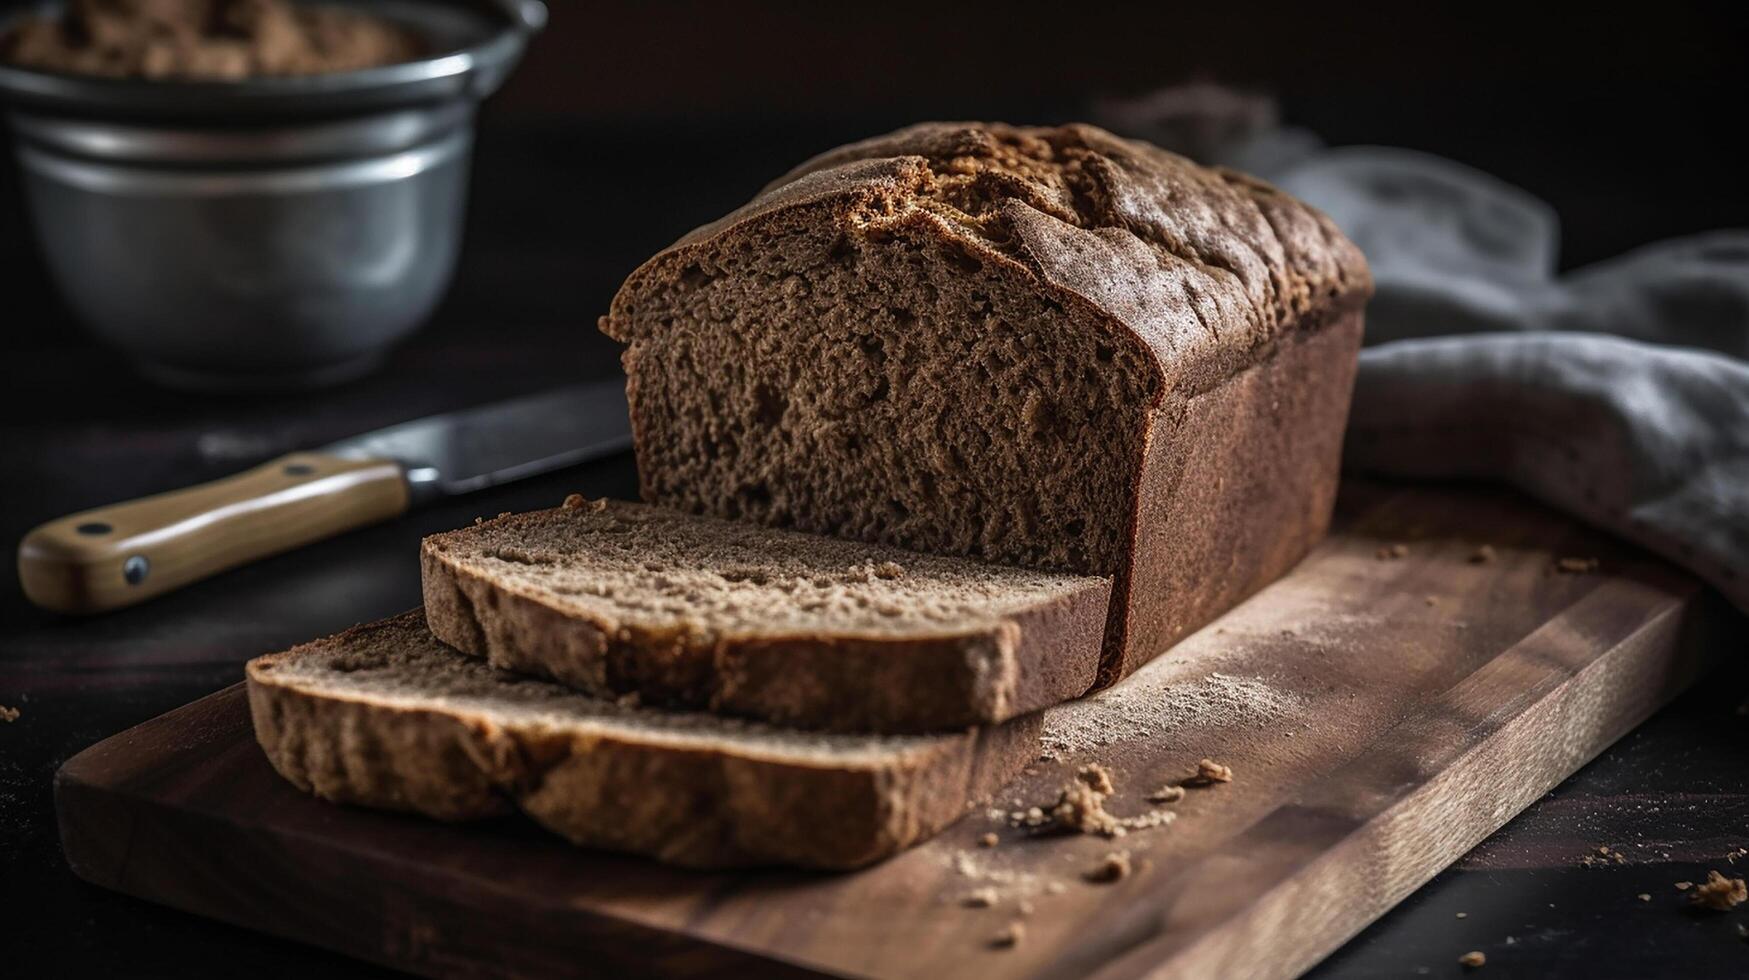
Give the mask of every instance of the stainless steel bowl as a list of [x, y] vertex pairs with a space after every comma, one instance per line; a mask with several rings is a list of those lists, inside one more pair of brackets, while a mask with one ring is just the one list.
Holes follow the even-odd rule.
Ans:
[[209, 390], [299, 386], [337, 382], [369, 371], [390, 345], [414, 331], [438, 303], [451, 277], [462, 231], [475, 106], [502, 83], [546, 18], [539, 0], [380, 0], [352, 5], [420, 31], [436, 53], [422, 60], [354, 72], [221, 83], [124, 81], [51, 74], [0, 65], [0, 95], [7, 103], [28, 205], [49, 269], [69, 304], [95, 333], [128, 354], [145, 374], [168, 385]]

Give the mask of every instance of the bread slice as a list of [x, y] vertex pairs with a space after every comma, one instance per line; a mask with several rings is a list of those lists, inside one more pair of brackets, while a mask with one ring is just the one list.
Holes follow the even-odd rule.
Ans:
[[330, 800], [465, 821], [520, 809], [546, 827], [580, 844], [648, 855], [695, 868], [776, 864], [848, 869], [874, 862], [930, 837], [1011, 778], [1038, 751], [1038, 715], [991, 728], [932, 736], [878, 736], [809, 733], [709, 715], [630, 706], [493, 668], [444, 646], [430, 635], [417, 611], [250, 661], [246, 671], [255, 735], [275, 768], [298, 787]]
[[825, 153], [776, 180], [744, 207], [687, 235], [634, 271], [614, 299], [600, 329], [626, 346], [627, 390], [643, 500], [687, 511], [1007, 564], [1113, 577], [1102, 684], [1123, 677], [1293, 566], [1325, 532], [1336, 495], [1342, 439], [1371, 282], [1363, 256], [1325, 216], [1260, 181], [1082, 125], [1040, 128], [969, 122], [924, 123]]
[[574, 498], [561, 508], [501, 518], [426, 539], [422, 551], [424, 605], [433, 635], [464, 652], [485, 657], [497, 667], [541, 675], [597, 695], [639, 694], [646, 702], [702, 708], [801, 727], [848, 731], [918, 732], [996, 723], [1076, 697], [1092, 684], [1097, 667], [1110, 583], [1095, 577], [1021, 570], [696, 516], [639, 504]]

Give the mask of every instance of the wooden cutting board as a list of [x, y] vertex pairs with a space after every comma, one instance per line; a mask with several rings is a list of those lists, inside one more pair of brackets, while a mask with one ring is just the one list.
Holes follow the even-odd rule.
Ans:
[[[859, 874], [697, 873], [570, 847], [515, 819], [466, 827], [330, 805], [303, 795], [274, 775], [253, 740], [240, 684], [114, 737], [72, 758], [58, 774], [56, 793], [65, 853], [78, 876], [133, 895], [431, 976], [594, 973], [1036, 977], [1291, 976], [1315, 963], [1678, 693], [1701, 668], [1697, 583], [1634, 551], [1505, 494], [1355, 484], [1345, 488], [1334, 533], [1302, 566], [1113, 691], [1051, 713], [1045, 755], [990, 808], [980, 806], [933, 842]], [[1082, 763], [1103, 762], [1116, 777], [1109, 809], [1122, 816], [1151, 810], [1145, 794], [1182, 775], [1203, 756], [1232, 767], [1233, 782], [1188, 790], [1172, 824], [1109, 840], [1093, 836], [1034, 838], [1009, 825], [1008, 810], [1049, 800]], [[1088, 883], [1082, 876], [1112, 850], [1128, 851], [1134, 872], [1114, 883]], [[998, 949], [990, 940], [1016, 920], [1026, 931], [1018, 946]], [[1598, 559], [1590, 572], [1559, 572], [1559, 558]], [[994, 888], [993, 908], [966, 907], [967, 896]]]

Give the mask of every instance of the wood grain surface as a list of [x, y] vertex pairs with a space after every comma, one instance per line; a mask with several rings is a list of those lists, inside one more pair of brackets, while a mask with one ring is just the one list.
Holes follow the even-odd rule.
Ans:
[[[465, 976], [599, 973], [920, 976], [1291, 976], [1313, 964], [1680, 691], [1701, 667], [1697, 644], [1685, 642], [1701, 594], [1695, 582], [1623, 546], [1500, 495], [1356, 485], [1345, 488], [1335, 533], [1301, 566], [1116, 689], [1047, 717], [1047, 753], [987, 811], [982, 806], [933, 842], [851, 876], [779, 872], [704, 874], [569, 847], [518, 821], [459, 826], [332, 806], [301, 795], [274, 775], [251, 738], [241, 687], [231, 688], [105, 741], [66, 763], [55, 787], [63, 842], [74, 871], [96, 884], [426, 975]], [[1143, 797], [1205, 757], [1233, 767], [1233, 782], [1186, 790], [1175, 823], [1110, 840], [1092, 836], [1032, 837], [992, 814], [1050, 800], [1081, 764], [1100, 761], [1115, 774], [1110, 810], [1124, 816], [1153, 808]], [[1128, 851], [1134, 872], [1115, 883], [1093, 884], [1082, 876], [1112, 850]], [[1026, 928], [1019, 945], [1000, 949], [991, 940], [1015, 920]], [[1590, 572], [1559, 572], [1560, 558], [1598, 559]], [[966, 907], [968, 895], [994, 888], [993, 908]], [[1471, 560], [1485, 543], [1493, 560]]]

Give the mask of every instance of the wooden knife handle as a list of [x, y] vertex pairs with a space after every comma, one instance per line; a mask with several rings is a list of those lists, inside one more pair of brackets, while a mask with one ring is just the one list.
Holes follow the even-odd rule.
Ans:
[[408, 488], [400, 466], [392, 461], [347, 459], [298, 451], [237, 475], [190, 488], [78, 513], [40, 525], [23, 537], [18, 550], [18, 572], [25, 594], [36, 605], [61, 613], [97, 613], [127, 606], [233, 567], [398, 515], [409, 508]]

